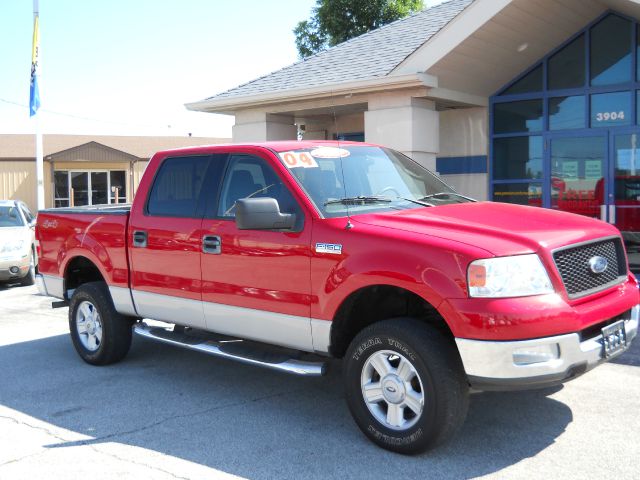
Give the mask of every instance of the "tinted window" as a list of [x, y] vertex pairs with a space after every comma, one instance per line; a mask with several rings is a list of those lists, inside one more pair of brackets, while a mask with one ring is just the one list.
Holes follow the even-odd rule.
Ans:
[[592, 28], [591, 33], [591, 62], [590, 66], [591, 84], [596, 86], [622, 83], [631, 81], [631, 25], [629, 21], [615, 15], [610, 15]]
[[538, 131], [542, 130], [543, 124], [542, 120], [543, 116], [542, 100], [529, 100], [525, 101], [502, 103], [497, 103], [494, 107], [494, 132], [498, 134], [503, 133], [508, 133]]
[[494, 163], [493, 167], [494, 175], [494, 179], [498, 180], [515, 179], [537, 179], [542, 178], [543, 141], [541, 136], [501, 138], [494, 140]]
[[538, 65], [533, 70], [517, 81], [507, 89], [502, 92], [501, 95], [506, 95], [528, 93], [541, 91], [543, 86], [542, 65]]
[[[273, 170], [264, 159], [251, 155], [239, 154], [230, 156], [229, 164], [222, 188], [221, 198], [218, 208], [218, 216], [235, 217], [235, 204], [238, 199], [267, 197], [277, 199], [281, 213], [300, 213], [297, 203], [278, 175]], [[302, 214], [297, 217], [302, 220]]]
[[581, 35], [548, 59], [548, 89], [553, 90], [560, 89], [577, 88], [585, 86], [585, 42], [584, 35]]
[[206, 170], [210, 160], [209, 156], [193, 156], [191, 157], [175, 157], [164, 160], [156, 176], [148, 201], [147, 210], [150, 215], [159, 216], [198, 218], [198, 202], [204, 181]]
[[109, 171], [111, 192], [110, 190], [111, 203], [125, 203], [127, 198], [126, 171]]
[[506, 184], [498, 184], [494, 185], [494, 201], [531, 206], [542, 207], [542, 184], [538, 183], [510, 183]]
[[581, 128], [585, 128], [586, 118], [585, 96], [570, 96], [568, 97], [558, 97], [549, 99], [549, 130], [555, 130]]
[[597, 94], [591, 96], [591, 127], [607, 127], [631, 124], [632, 116], [631, 107], [632, 109], [632, 97], [631, 92], [615, 92], [613, 93]]
[[69, 194], [68, 175], [68, 171], [54, 171], [54, 191], [55, 195], [54, 204], [55, 207], [69, 207]]

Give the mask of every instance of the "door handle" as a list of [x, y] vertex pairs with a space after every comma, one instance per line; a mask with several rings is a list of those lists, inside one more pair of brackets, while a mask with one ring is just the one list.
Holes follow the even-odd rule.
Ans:
[[134, 247], [145, 248], [147, 247], [147, 232], [145, 231], [134, 231], [133, 234], [133, 245]]
[[211, 235], [205, 235], [202, 239], [202, 249], [203, 253], [216, 254], [221, 254], [221, 239], [219, 236]]

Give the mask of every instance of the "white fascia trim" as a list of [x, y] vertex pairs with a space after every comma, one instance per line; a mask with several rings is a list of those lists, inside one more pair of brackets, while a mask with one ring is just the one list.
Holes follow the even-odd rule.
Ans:
[[382, 90], [386, 91], [414, 87], [424, 87], [433, 88], [438, 86], [437, 77], [424, 73], [414, 72], [409, 74], [392, 75], [361, 80], [322, 85], [306, 88], [264, 93], [253, 95], [217, 99], [215, 98], [185, 104], [186, 108], [190, 110], [213, 113], [232, 113], [236, 110], [268, 105], [272, 103], [279, 103], [342, 95], [365, 93]]
[[482, 107], [486, 107], [489, 105], [489, 101], [488, 97], [470, 94], [453, 90], [437, 87], [439, 88], [433, 88], [428, 91], [428, 99], [438, 99], [458, 102], [464, 104]]
[[425, 72], [448, 54], [503, 9], [510, 4], [513, 0], [476, 0], [463, 11], [441, 30], [398, 65], [391, 73], [405, 75], [414, 72]]

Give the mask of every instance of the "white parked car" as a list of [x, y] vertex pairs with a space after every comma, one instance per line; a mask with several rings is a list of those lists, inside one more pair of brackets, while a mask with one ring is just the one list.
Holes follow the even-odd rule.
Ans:
[[35, 245], [35, 229], [36, 219], [24, 202], [16, 200], [0, 200], [0, 282], [5, 283], [19, 282], [23, 285], [34, 285], [37, 263], [37, 255]]

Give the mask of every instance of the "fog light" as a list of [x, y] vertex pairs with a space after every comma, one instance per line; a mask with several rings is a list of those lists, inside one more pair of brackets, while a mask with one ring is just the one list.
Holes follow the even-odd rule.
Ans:
[[10, 267], [9, 271], [13, 274], [17, 274], [19, 271], [19, 267], [15, 266], [11, 266], [13, 267]]
[[556, 342], [552, 344], [544, 344], [533, 346], [518, 348], [513, 351], [513, 360], [515, 365], [527, 365], [545, 362], [552, 360], [558, 359], [560, 351], [559, 346]]

